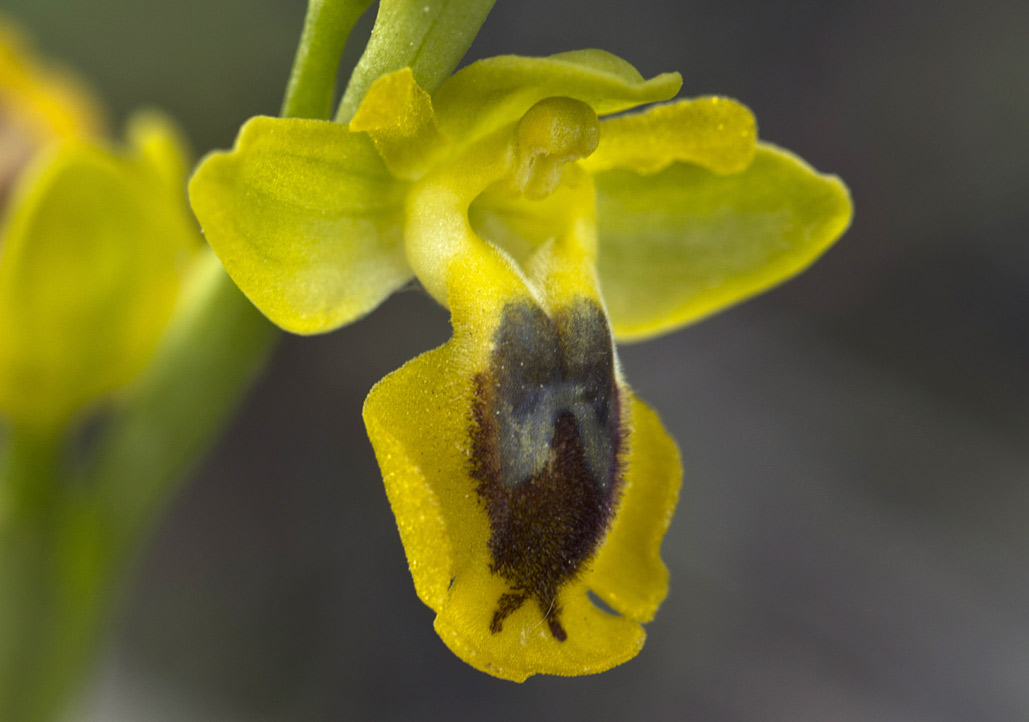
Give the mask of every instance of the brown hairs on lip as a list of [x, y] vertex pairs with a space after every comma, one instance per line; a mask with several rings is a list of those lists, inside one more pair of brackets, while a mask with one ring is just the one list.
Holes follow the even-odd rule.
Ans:
[[620, 393], [615, 376], [613, 343], [602, 311], [593, 300], [581, 299], [550, 318], [537, 306], [524, 302], [508, 304], [496, 334], [489, 370], [475, 376], [475, 399], [471, 417], [472, 476], [478, 483], [476, 490], [490, 520], [491, 571], [505, 578], [511, 590], [500, 597], [489, 627], [492, 633], [501, 631], [504, 620], [530, 598], [535, 600], [554, 638], [563, 642], [568, 636], [560, 622], [559, 589], [576, 575], [598, 549], [613, 517], [621, 486], [621, 456], [624, 446]]

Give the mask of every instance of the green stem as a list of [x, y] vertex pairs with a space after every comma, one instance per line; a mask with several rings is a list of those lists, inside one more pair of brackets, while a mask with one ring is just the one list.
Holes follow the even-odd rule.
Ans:
[[264, 364], [277, 333], [232, 284], [214, 255], [207, 249], [199, 257], [180, 304], [145, 375], [114, 413], [82, 478], [74, 478], [58, 465], [59, 439], [14, 430], [9, 437], [0, 478], [0, 658], [0, 721], [43, 722], [54, 719], [84, 676], [124, 580], [145, 536], [188, 470], [212, 444], [243, 393]]
[[327, 119], [331, 116], [338, 66], [347, 39], [355, 23], [370, 4], [372, 0], [310, 0], [300, 42], [298, 46], [281, 113], [283, 117]]
[[117, 532], [118, 546], [133, 546], [190, 467], [211, 445], [243, 394], [263, 366], [278, 333], [231, 282], [214, 254], [205, 249], [156, 358], [124, 407], [118, 411], [103, 439], [97, 459], [84, 485], [96, 495], [99, 505], [107, 511], [112, 532]]
[[[205, 451], [242, 393], [262, 366], [278, 334], [233, 284], [214, 255], [207, 250], [183, 303], [165, 337], [164, 344], [135, 393], [109, 429], [86, 487], [94, 489], [101, 506], [107, 510], [120, 547], [131, 548], [164, 504], [189, 465]], [[283, 106], [284, 117], [328, 118], [339, 59], [348, 34], [371, 0], [311, 0]]]
[[370, 86], [379, 76], [410, 66], [419, 86], [432, 95], [454, 70], [470, 46], [496, 0], [381, 0], [379, 9], [369, 42], [351, 77], [335, 118], [336, 122], [348, 123]]
[[6, 519], [23, 515], [46, 506], [54, 492], [55, 479], [58, 471], [58, 459], [61, 439], [58, 434], [14, 426], [8, 432], [0, 461], [0, 530]]
[[65, 536], [62, 526], [62, 492], [59, 465], [62, 437], [18, 427], [10, 430], [0, 469], [0, 719], [34, 722], [50, 719], [60, 707], [69, 686], [63, 683], [72, 660], [67, 644], [75, 646], [76, 631], [69, 626], [68, 601], [63, 593], [61, 550]]

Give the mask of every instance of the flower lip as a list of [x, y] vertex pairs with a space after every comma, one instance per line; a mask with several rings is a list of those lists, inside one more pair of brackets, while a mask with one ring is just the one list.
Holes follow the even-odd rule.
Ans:
[[504, 620], [530, 598], [537, 603], [555, 640], [565, 641], [568, 635], [560, 621], [559, 591], [595, 555], [611, 522], [620, 489], [620, 455], [624, 446], [620, 393], [615, 374], [614, 353], [604, 314], [594, 301], [580, 298], [550, 318], [539, 307], [524, 301], [506, 305], [496, 332], [489, 372], [477, 374], [471, 427], [472, 449], [471, 477], [478, 482], [476, 490], [489, 518], [491, 571], [504, 578], [511, 588], [498, 601], [489, 626], [493, 635], [501, 631]]

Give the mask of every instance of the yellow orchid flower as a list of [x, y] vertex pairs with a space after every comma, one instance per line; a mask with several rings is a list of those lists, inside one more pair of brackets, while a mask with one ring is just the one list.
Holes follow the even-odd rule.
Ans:
[[127, 148], [112, 148], [101, 137], [100, 113], [91, 95], [65, 72], [42, 64], [15, 31], [0, 26], [0, 208], [0, 420], [44, 434], [56, 433], [80, 409], [131, 381], [146, 364], [171, 313], [186, 268], [200, 241], [183, 196], [187, 161], [180, 135], [167, 120], [153, 113], [138, 114], [129, 123]]
[[[648, 103], [667, 101], [679, 90], [679, 75], [666, 73], [646, 81], [628, 62], [592, 49], [542, 58], [504, 56], [474, 63], [447, 80], [431, 98], [406, 68], [373, 83], [350, 123], [255, 117], [242, 128], [233, 151], [208, 155], [190, 183], [191, 202], [210, 243], [239, 287], [272, 321], [297, 334], [326, 332], [364, 315], [413, 277], [452, 314], [453, 339], [383, 379], [371, 392], [363, 410], [420, 599], [437, 612], [436, 630], [465, 662], [500, 677], [521, 681], [533, 673], [572, 675], [603, 671], [636, 655], [643, 643], [642, 623], [651, 619], [666, 593], [667, 575], [658, 551], [678, 495], [681, 473], [677, 449], [652, 410], [635, 398], [621, 377], [613, 340], [644, 338], [686, 324], [779, 282], [814, 260], [846, 228], [851, 214], [847, 191], [838, 179], [819, 175], [787, 152], [757, 141], [750, 111], [728, 98], [704, 98], [657, 105], [641, 113], [603, 118]], [[590, 592], [616, 612], [604, 612], [590, 600]]]

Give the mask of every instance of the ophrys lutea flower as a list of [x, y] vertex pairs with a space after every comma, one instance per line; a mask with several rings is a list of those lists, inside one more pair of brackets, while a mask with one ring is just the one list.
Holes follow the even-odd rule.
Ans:
[[[244, 126], [233, 152], [209, 156], [191, 183], [191, 199], [209, 241], [243, 291], [277, 324], [301, 334], [331, 330], [367, 313], [413, 276], [451, 313], [454, 336], [445, 346], [418, 357], [380, 382], [367, 398], [365, 416], [420, 598], [437, 612], [436, 630], [462, 660], [500, 677], [521, 680], [534, 673], [579, 674], [601, 671], [636, 655], [644, 639], [641, 623], [650, 620], [667, 591], [667, 573], [657, 553], [678, 494], [681, 472], [677, 450], [653, 412], [635, 397], [622, 379], [613, 339], [642, 338], [682, 325], [781, 281], [815, 259], [848, 225], [850, 208], [845, 188], [782, 150], [757, 142], [752, 116], [729, 99], [710, 98], [659, 105], [639, 114], [600, 118], [674, 96], [680, 86], [677, 74], [645, 80], [625, 61], [596, 50], [543, 58], [499, 57], [473, 64], [450, 78], [430, 100], [405, 69], [379, 78], [349, 124], [256, 117]], [[591, 592], [618, 614], [604, 612], [590, 600]]]

